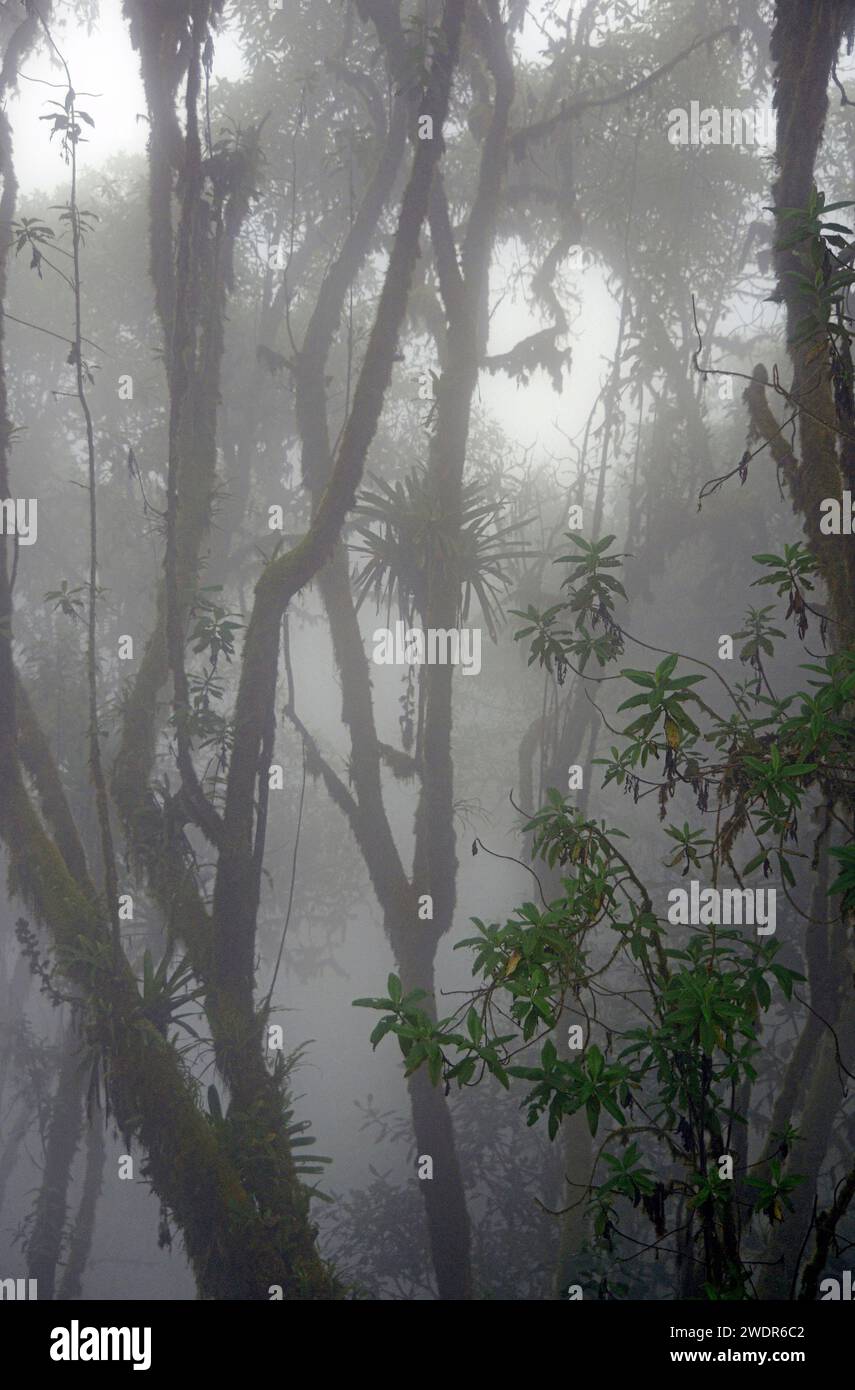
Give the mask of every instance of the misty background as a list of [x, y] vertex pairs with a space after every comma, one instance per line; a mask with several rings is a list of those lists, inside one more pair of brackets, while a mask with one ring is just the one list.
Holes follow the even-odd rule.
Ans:
[[[743, 393], [757, 362], [787, 375], [786, 305], [776, 293], [771, 149], [749, 143], [675, 147], [667, 139], [669, 111], [700, 106], [768, 109], [773, 93], [770, 30], [775, 6], [738, 0], [539, 0], [477, 6], [479, 21], [465, 27], [440, 159], [449, 220], [461, 256], [495, 108], [492, 35], [500, 24], [515, 81], [500, 196], [469, 253], [485, 278], [482, 360], [475, 369], [462, 479], [486, 507], [485, 535], [497, 537], [489, 613], [474, 592], [460, 626], [481, 627], [483, 664], [477, 676], [451, 675], [447, 727], [452, 786], [425, 787], [419, 679], [407, 668], [372, 664], [373, 633], [397, 620], [427, 627], [403, 539], [376, 586], [360, 579], [382, 527], [360, 508], [420, 469], [444, 478], [437, 445], [433, 385], [453, 375], [454, 332], [426, 217], [382, 408], [358, 487], [357, 511], [347, 508], [338, 572], [340, 606], [314, 577], [289, 602], [274, 701], [275, 729], [260, 755], [282, 769], [281, 789], [270, 784], [251, 949], [258, 1006], [272, 988], [269, 1022], [284, 1029], [284, 1053], [299, 1053], [286, 1080], [297, 1132], [328, 1160], [307, 1178], [318, 1248], [356, 1298], [561, 1297], [570, 1282], [594, 1296], [660, 1298], [680, 1295], [668, 1258], [617, 1262], [578, 1200], [603, 1134], [595, 1141], [579, 1124], [550, 1141], [545, 1122], [526, 1124], [525, 1081], [431, 1088], [436, 1109], [418, 1139], [395, 1039], [369, 1041], [378, 1018], [352, 1001], [383, 994], [389, 972], [428, 978], [418, 934], [432, 935], [437, 1011], [444, 1018], [473, 989], [472, 922], [504, 923], [528, 900], [540, 900], [524, 825], [553, 787], [596, 822], [619, 827], [663, 918], [669, 889], [683, 881], [655, 794], [635, 799], [593, 761], [608, 756], [633, 690], [592, 662], [599, 684], [531, 662], [514, 613], [563, 601], [568, 507], [581, 506], [581, 536], [613, 537], [627, 599], [616, 620], [651, 647], [717, 665], [722, 634], [738, 634], [747, 608], [775, 598], [754, 588], [752, 553], [779, 551], [803, 532], [771, 454], [734, 476], [698, 507], [706, 481], [732, 472], [752, 441]], [[192, 653], [206, 602], [234, 623], [234, 648], [213, 659], [212, 678], [221, 690], [193, 730], [193, 759], [212, 806], [224, 808], [241, 658], [257, 580], [311, 525], [325, 479], [306, 477], [306, 406], [300, 406], [300, 351], [307, 362], [321, 292], [365, 207], [393, 121], [410, 122], [403, 150], [342, 299], [318, 377], [333, 450], [346, 438], [418, 143], [406, 76], [374, 2], [211, 5], [196, 108], [201, 130], [199, 197], [210, 205], [210, 224], [194, 223], [186, 355], [199, 375], [196, 427], [169, 417], [181, 405], [157, 285], [159, 271], [181, 299], [183, 217], [189, 204], [185, 77], [192, 52], [156, 90], [158, 64], [143, 5], [56, 1], [46, 8], [3, 93], [18, 184], [3, 327], [14, 494], [38, 499], [38, 542], [18, 547], [13, 598], [15, 657], [96, 879], [104, 877], [103, 824], [91, 783], [86, 658], [90, 464], [70, 346], [75, 341], [75, 277], [69, 259], [69, 144], [43, 117], [65, 108], [66, 62], [78, 109], [87, 113], [73, 149], [83, 229], [78, 286], [98, 482], [97, 681], [103, 763], [121, 763], [125, 719], [150, 634], [156, 628], [168, 511], [169, 458], [202, 440], [211, 457], [194, 595], [182, 607], [190, 675], [201, 672], [210, 648]], [[0, 902], [0, 1278], [48, 1270], [54, 1298], [191, 1299], [202, 1294], [181, 1225], [147, 1166], [133, 1111], [104, 1113], [104, 1074], [72, 1043], [80, 1013], [73, 999], [57, 1002], [49, 934], [17, 890], [9, 858], [10, 886]], [[119, 892], [133, 895], [133, 919], [120, 922], [128, 969], [137, 980], [170, 951], [179, 963], [183, 898], [171, 915], [153, 886], [148, 854], [136, 847], [118, 796], [110, 806]], [[200, 900], [215, 913], [219, 854], [183, 804], [171, 683], [157, 683], [148, 786], [164, 817], [172, 806]], [[777, 998], [765, 1025], [745, 1143], [758, 1156], [787, 1063], [809, 1016], [799, 1002]], [[433, 893], [436, 930], [411, 910], [392, 923], [376, 887], [385, 854], [355, 834], [350, 798], [370, 824], [376, 795], [413, 894]], [[185, 1005], [195, 1031], [162, 1034], [182, 1049], [204, 1113], [227, 1110], [230, 1085], [214, 1049], [203, 994]], [[816, 177], [830, 202], [852, 193], [851, 111], [832, 86]], [[418, 1159], [436, 1147], [424, 1138], [449, 1125], [461, 1191], [446, 1203], [448, 1229], [432, 1231]], [[807, 846], [789, 901], [779, 897], [780, 962], [801, 973], [817, 869]], [[435, 57], [444, 6], [432, 0], [390, 5], [415, 65]], [[838, 1110], [811, 1187], [825, 1202], [847, 1165], [852, 1105]], [[795, 640], [781, 641], [767, 665], [775, 689], [797, 688], [801, 664], [819, 649], [813, 618], [806, 656]], [[161, 71], [192, 42], [192, 5], [160, 19]], [[714, 823], [687, 784], [667, 804], [667, 824]], [[453, 1204], [462, 1193], [468, 1220], [468, 1293], [453, 1290], [464, 1231]], [[349, 621], [357, 623], [366, 659], [342, 673]], [[617, 993], [601, 997], [602, 1030], [627, 1026]], [[630, 644], [618, 665], [649, 670], [661, 659]], [[754, 684], [737, 639], [727, 678]], [[167, 207], [171, 245], [159, 253], [151, 229]], [[554, 119], [551, 132], [519, 146], [512, 133]], [[246, 185], [231, 183], [238, 154], [253, 148]], [[560, 869], [541, 867], [549, 902], [561, 892]], [[367, 689], [382, 753], [363, 732]], [[3, 43], [26, 11], [2, 6]], [[823, 797], [816, 788], [801, 817], [807, 834]], [[835, 81], [846, 88], [853, 60], [841, 48]], [[39, 972], [16, 923], [36, 932]], [[429, 822], [442, 819], [453, 841], [433, 844]], [[591, 944], [604, 968], [612, 951], [604, 932]], [[171, 184], [158, 211], [154, 162]], [[567, 791], [570, 764], [583, 767], [583, 787]], [[430, 603], [443, 588], [441, 567], [431, 571]], [[28, 240], [24, 218], [55, 234]], [[270, 529], [270, 507], [283, 507], [282, 531]], [[120, 1178], [121, 1155], [132, 1155], [135, 1176]], [[134, 658], [119, 658], [120, 638], [132, 636]], [[566, 103], [592, 100], [566, 120]]]

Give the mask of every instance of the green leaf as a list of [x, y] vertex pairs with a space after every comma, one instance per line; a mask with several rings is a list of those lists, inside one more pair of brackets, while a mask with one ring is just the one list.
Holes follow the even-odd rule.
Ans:
[[628, 709], [637, 707], [645, 704], [649, 704], [650, 700], [650, 696], [644, 693], [640, 693], [628, 698], [618, 708], [618, 713]]
[[509, 1089], [509, 1081], [508, 1074], [499, 1062], [494, 1060], [487, 1060], [487, 1065], [489, 1070], [499, 1081], [506, 1090]]
[[207, 1092], [210, 1116], [218, 1123], [222, 1123], [223, 1119], [223, 1113], [220, 1098], [217, 1090], [214, 1085], [209, 1085]]
[[654, 677], [646, 672], [629, 669], [622, 669], [620, 674], [634, 683], [645, 687], [649, 689], [653, 689], [657, 683]]
[[370, 1036], [370, 1042], [375, 1049], [384, 1036], [389, 1032], [393, 1025], [394, 1020], [390, 1018], [380, 1020], [373, 1030]]

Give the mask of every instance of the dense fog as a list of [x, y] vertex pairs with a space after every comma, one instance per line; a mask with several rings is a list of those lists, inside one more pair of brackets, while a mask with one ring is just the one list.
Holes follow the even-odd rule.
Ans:
[[39, 1300], [778, 1300], [851, 1298], [855, 1198], [855, 790], [855, 398], [852, 367], [854, 2], [771, 0], [11, 0], [0, 7], [0, 858], [0, 1293]]

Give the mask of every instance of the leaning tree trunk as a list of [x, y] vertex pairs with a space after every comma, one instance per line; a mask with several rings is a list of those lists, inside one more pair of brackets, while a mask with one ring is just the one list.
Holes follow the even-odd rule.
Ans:
[[26, 1245], [29, 1276], [37, 1280], [39, 1300], [50, 1300], [54, 1297], [66, 1226], [68, 1197], [72, 1168], [83, 1130], [83, 1092], [86, 1078], [74, 1037], [66, 1035], [63, 1040], [64, 1050], [47, 1133], [43, 1176]]
[[91, 1254], [95, 1226], [96, 1210], [102, 1187], [106, 1150], [104, 1126], [100, 1114], [94, 1113], [90, 1117], [87, 1137], [85, 1170], [83, 1188], [78, 1209], [68, 1237], [68, 1252], [58, 1293], [60, 1302], [81, 1297], [83, 1276]]

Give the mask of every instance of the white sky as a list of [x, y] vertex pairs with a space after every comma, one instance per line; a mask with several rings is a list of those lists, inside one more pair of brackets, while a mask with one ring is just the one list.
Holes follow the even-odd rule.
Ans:
[[[80, 102], [96, 121], [81, 151], [81, 167], [99, 167], [117, 153], [144, 153], [147, 133], [146, 121], [136, 119], [146, 108], [137, 55], [133, 50], [119, 0], [101, 0], [99, 20], [90, 34], [76, 21], [67, 0], [59, 0], [55, 7], [54, 36], [67, 60], [76, 91], [99, 94]], [[482, 376], [480, 399], [512, 441], [526, 447], [537, 441], [556, 455], [566, 454], [566, 443], [552, 426], [555, 421], [567, 432], [580, 429], [606, 370], [605, 356], [613, 350], [616, 314], [598, 273], [588, 269], [582, 302], [586, 308], [576, 328], [581, 340], [576, 344], [569, 390], [556, 397], [547, 378], [540, 372], [522, 389], [502, 377]], [[18, 93], [10, 98], [9, 109], [14, 131], [16, 167], [22, 195], [54, 193], [67, 177], [58, 142], [49, 140], [50, 123], [39, 119], [50, 111], [49, 100], [62, 100], [64, 76], [46, 51], [41, 51], [22, 68], [26, 80], [20, 80]], [[522, 301], [503, 300], [493, 319], [490, 351], [503, 351], [543, 324], [530, 318]], [[214, 74], [235, 79], [241, 72], [240, 52], [226, 31], [217, 40]], [[535, 31], [525, 35], [526, 56], [535, 57], [543, 43]], [[54, 90], [40, 84], [44, 81], [63, 84]]]
[[[100, 17], [91, 34], [76, 21], [67, 0], [55, 4], [54, 38], [67, 60], [76, 91], [99, 94], [80, 103], [95, 120], [95, 128], [87, 131], [88, 145], [81, 150], [81, 165], [99, 167], [111, 156], [121, 152], [140, 153], [145, 149], [147, 125], [136, 117], [146, 110], [137, 54], [132, 50], [127, 22], [123, 19], [121, 0], [100, 0]], [[15, 133], [16, 168], [23, 195], [39, 190], [49, 191], [65, 177], [57, 140], [49, 141], [50, 124], [38, 118], [50, 111], [49, 100], [62, 100], [63, 90], [52, 91], [34, 81], [20, 80], [18, 93], [10, 100], [9, 109]], [[218, 39], [215, 73], [232, 78], [241, 72], [240, 55], [227, 32]], [[21, 69], [27, 77], [65, 84], [62, 71], [46, 51], [41, 51]]]
[[[100, 165], [109, 156], [121, 150], [138, 151], [145, 149], [146, 127], [134, 117], [145, 109], [136, 56], [132, 51], [119, 0], [102, 0], [102, 19], [98, 29], [90, 36], [78, 26], [65, 26], [61, 18], [55, 32], [57, 43], [67, 59], [76, 91], [100, 93], [99, 98], [83, 98], [79, 104], [94, 118], [95, 128], [86, 132], [89, 144], [80, 152], [83, 166]], [[57, 140], [49, 141], [50, 124], [38, 119], [52, 109], [47, 102], [64, 99], [62, 89], [52, 91], [35, 81], [20, 80], [18, 95], [12, 98], [9, 109], [15, 135], [16, 168], [22, 193], [26, 195], [36, 190], [49, 191], [66, 178]], [[20, 69], [24, 76], [64, 84], [64, 74], [43, 49]]]

